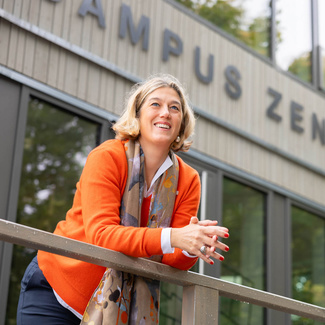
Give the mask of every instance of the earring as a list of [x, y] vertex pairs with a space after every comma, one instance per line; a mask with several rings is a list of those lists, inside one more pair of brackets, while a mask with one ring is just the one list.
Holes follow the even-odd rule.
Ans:
[[180, 136], [177, 136], [176, 140], [175, 140], [178, 144], [180, 141]]

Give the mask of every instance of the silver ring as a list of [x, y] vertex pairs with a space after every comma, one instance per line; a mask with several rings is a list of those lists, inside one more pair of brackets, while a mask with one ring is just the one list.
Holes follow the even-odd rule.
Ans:
[[206, 251], [207, 247], [204, 245], [200, 248], [200, 252], [204, 255], [206, 255]]

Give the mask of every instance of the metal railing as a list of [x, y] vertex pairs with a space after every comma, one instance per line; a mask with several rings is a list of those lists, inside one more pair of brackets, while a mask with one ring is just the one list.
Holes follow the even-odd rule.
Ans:
[[281, 296], [214, 278], [188, 271], [182, 271], [163, 264], [140, 258], [133, 258], [118, 252], [59, 236], [40, 230], [1, 219], [0, 218], [0, 240], [27, 247], [46, 251], [81, 260], [87, 262], [124, 271], [146, 277], [179, 285], [183, 287], [182, 313], [182, 324], [188, 325], [193, 324], [218, 324], [219, 295], [233, 299], [276, 310], [320, 321], [325, 323], [325, 308], [305, 303]]

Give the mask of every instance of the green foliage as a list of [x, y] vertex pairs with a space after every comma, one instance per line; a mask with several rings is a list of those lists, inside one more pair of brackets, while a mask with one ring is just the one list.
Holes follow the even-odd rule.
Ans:
[[165, 282], [161, 282], [160, 289], [160, 307], [159, 324], [164, 325], [181, 325], [182, 307], [182, 300], [183, 288], [174, 284], [169, 283]]
[[[269, 56], [270, 50], [269, 46], [270, 42], [270, 14], [266, 13], [262, 16], [254, 19], [247, 25], [246, 18], [246, 13], [244, 9], [241, 5], [237, 5], [235, 0], [204, 0], [200, 1], [190, 0], [175, 0], [200, 16], [246, 44], [258, 52], [263, 55]], [[271, 5], [270, 1], [269, 8]]]
[[[265, 267], [264, 263], [265, 239], [265, 199], [264, 194], [254, 189], [224, 177], [223, 184], [223, 216], [222, 225], [230, 229], [230, 236], [227, 240], [230, 250], [226, 255], [226, 262], [221, 264], [221, 277], [222, 279], [258, 289], [265, 290]], [[263, 321], [263, 308], [253, 305], [244, 303], [227, 298], [221, 296], [220, 303], [221, 303], [220, 310], [221, 311], [220, 324], [225, 325], [241, 324], [260, 325]]]
[[312, 80], [311, 67], [311, 53], [309, 52], [307, 53], [302, 55], [293, 61], [289, 67], [288, 70], [289, 71], [300, 78], [301, 79], [307, 82], [311, 82]]
[[[292, 243], [291, 247], [292, 257], [292, 297], [294, 299], [325, 307], [325, 231], [325, 222], [322, 218], [296, 207], [292, 207]], [[308, 319], [292, 315], [292, 325], [307, 325], [311, 324], [315, 325], [321, 323]]]
[[240, 31], [241, 19], [243, 15], [243, 9], [234, 7], [230, 4], [234, 1], [230, 0], [220, 0], [216, 2], [207, 1], [198, 8], [197, 13], [201, 16], [227, 32], [239, 38], [240, 37], [239, 32]]
[[175, 1], [181, 3], [181, 4], [189, 9], [194, 10], [195, 10], [195, 3], [191, 0], [177, 0]]

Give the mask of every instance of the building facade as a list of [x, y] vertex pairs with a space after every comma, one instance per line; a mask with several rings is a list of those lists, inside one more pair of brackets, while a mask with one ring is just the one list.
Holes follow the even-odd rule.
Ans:
[[[261, 54], [173, 0], [98, 0], [94, 1], [26, 0], [0, 0], [0, 148], [1, 152], [0, 217], [51, 232], [71, 204], [75, 186], [89, 151], [101, 142], [114, 137], [110, 127], [122, 111], [125, 95], [134, 83], [156, 73], [169, 73], [177, 77], [186, 88], [197, 117], [193, 147], [181, 157], [200, 172], [202, 186], [200, 219], [216, 219], [230, 230], [229, 251], [224, 262], [211, 266], [199, 262], [194, 271], [325, 307], [325, 95], [323, 91], [322, 48], [315, 27], [315, 17], [324, 17], [325, 13], [315, 9], [318, 1], [308, 1], [310, 10], [311, 50], [308, 55], [312, 63], [309, 77], [300, 77], [298, 68], [286, 71], [284, 60], [277, 64], [276, 40], [270, 36], [268, 55]], [[0, 242], [0, 324], [15, 324], [15, 310], [22, 272], [36, 251]], [[318, 324], [293, 316], [221, 298], [220, 324]], [[179, 289], [163, 283], [161, 324], [180, 324]], [[269, 15], [271, 25], [276, 26], [275, 7], [281, 8], [281, 0], [276, 0]]]

